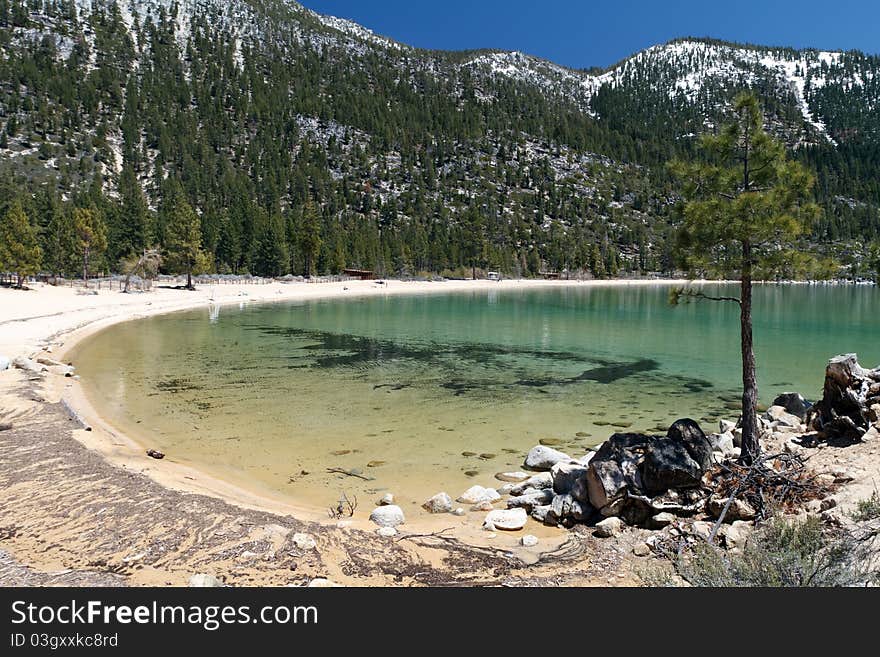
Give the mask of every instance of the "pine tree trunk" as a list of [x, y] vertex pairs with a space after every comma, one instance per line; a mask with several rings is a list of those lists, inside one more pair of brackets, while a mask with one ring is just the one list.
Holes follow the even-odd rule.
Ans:
[[742, 438], [740, 464], [751, 465], [760, 455], [759, 433], [757, 418], [757, 406], [758, 392], [756, 378], [756, 367], [753, 344], [752, 321], [752, 285], [751, 246], [749, 242], [743, 242], [743, 264], [741, 280], [741, 344], [743, 389], [742, 406]]
[[188, 269], [187, 272], [187, 286], [186, 286], [188, 290], [192, 290], [193, 289], [191, 269]]
[[89, 248], [85, 247], [83, 254], [83, 278], [85, 287], [88, 287], [88, 270], [89, 252]]

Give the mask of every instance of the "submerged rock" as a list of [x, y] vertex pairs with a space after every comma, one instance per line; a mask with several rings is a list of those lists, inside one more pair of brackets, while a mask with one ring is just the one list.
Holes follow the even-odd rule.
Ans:
[[550, 470], [552, 466], [561, 461], [567, 461], [571, 460], [569, 455], [544, 445], [539, 445], [532, 448], [529, 452], [524, 463], [525, 467], [535, 470]]
[[485, 524], [490, 524], [497, 529], [509, 531], [515, 531], [523, 528], [527, 521], [528, 517], [525, 509], [519, 508], [514, 509], [494, 510], [488, 513], [485, 520]]
[[369, 519], [376, 524], [383, 527], [395, 527], [406, 522], [402, 509], [396, 505], [387, 505], [375, 508], [370, 515]]
[[396, 536], [398, 532], [395, 527], [382, 526], [384, 527], [379, 527], [376, 531], [377, 534], [385, 538], [390, 538]]
[[534, 535], [529, 534], [522, 537], [520, 542], [523, 547], [533, 547], [537, 545], [539, 541]]

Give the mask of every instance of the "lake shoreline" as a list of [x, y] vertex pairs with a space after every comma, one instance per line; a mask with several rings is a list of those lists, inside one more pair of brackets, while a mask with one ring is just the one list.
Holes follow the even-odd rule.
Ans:
[[[161, 288], [147, 293], [125, 294], [103, 290], [94, 296], [78, 294], [76, 289], [55, 287], [39, 284], [30, 291], [0, 289], [0, 307], [12, 310], [0, 316], [0, 355], [34, 357], [40, 354], [62, 361], [79, 344], [101, 330], [120, 323], [158, 315], [216, 306], [356, 298], [395, 295], [441, 294], [493, 290], [514, 290], [558, 288], [667, 286], [712, 282], [658, 279], [616, 279], [588, 281], [550, 281], [536, 280], [409, 282], [390, 280], [381, 285], [373, 281], [352, 281], [328, 283], [280, 283], [241, 285], [200, 286], [194, 291]], [[132, 438], [107, 421], [91, 403], [81, 383], [73, 378], [48, 376], [42, 391], [49, 401], [63, 403], [91, 430], [74, 432], [76, 439], [117, 466], [144, 472], [159, 483], [175, 490], [214, 496], [243, 507], [293, 515], [309, 521], [327, 520], [326, 509], [301, 504], [253, 482], [237, 482], [174, 460], [173, 454], [158, 462], [145, 455], [150, 446]], [[429, 519], [423, 522], [429, 530], [436, 524]], [[368, 521], [364, 520], [359, 525], [369, 527]]]
[[[0, 443], [8, 456], [0, 472], [8, 497], [0, 506], [0, 522], [17, 529], [0, 543], [0, 582], [27, 583], [182, 584], [195, 572], [208, 572], [233, 585], [301, 584], [326, 577], [345, 585], [437, 584], [493, 584], [500, 567], [510, 583], [585, 585], [632, 584], [632, 544], [640, 534], [630, 532], [611, 541], [595, 541], [587, 526], [566, 530], [529, 525], [527, 530], [540, 536], [539, 548], [521, 547], [518, 533], [489, 533], [481, 530], [482, 513], [469, 513], [465, 519], [443, 514], [412, 517], [395, 539], [381, 538], [366, 518], [374, 500], [361, 500], [357, 521], [328, 519], [326, 510], [311, 508], [227, 481], [168, 457], [158, 462], [146, 456], [144, 446], [115, 430], [89, 407], [80, 383], [58, 371], [39, 376], [14, 368], [0, 373], [0, 402], [5, 420], [12, 420], [15, 429], [0, 433]], [[0, 317], [0, 353], [60, 359], [78, 343], [107, 326], [142, 317], [200, 307], [210, 303], [211, 290], [205, 287], [195, 293], [173, 290], [137, 295], [113, 293], [86, 296], [69, 289], [50, 288], [27, 292], [0, 290], [0, 307], [10, 311]], [[250, 286], [233, 286], [214, 295], [213, 303], [221, 305], [395, 294], [573, 286], [674, 285], [689, 281], [650, 280], [602, 282], [466, 282], [417, 284], [390, 282], [387, 290], [368, 282]], [[547, 556], [575, 543], [583, 559], [576, 564], [551, 562]], [[317, 555], [291, 544], [296, 531], [305, 531], [318, 542]], [[180, 534], [192, 545], [167, 555], [158, 554]], [[281, 551], [290, 548], [300, 564], [279, 566]], [[218, 554], [228, 537], [227, 523], [234, 527], [235, 547]], [[864, 498], [870, 473], [861, 474], [858, 493]], [[103, 541], [115, 525], [112, 551]], [[71, 412], [92, 430], [80, 427]], [[105, 575], [89, 580], [96, 569]]]

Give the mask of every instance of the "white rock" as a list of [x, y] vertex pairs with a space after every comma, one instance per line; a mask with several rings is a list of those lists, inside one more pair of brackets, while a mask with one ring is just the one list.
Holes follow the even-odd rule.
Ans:
[[485, 501], [492, 502], [496, 501], [501, 498], [497, 491], [493, 489], [475, 485], [463, 493], [456, 501], [466, 504], [477, 504]]
[[787, 412], [785, 408], [781, 406], [771, 406], [765, 414], [764, 418], [772, 423], [778, 423], [779, 426], [797, 428], [801, 426], [801, 420], [796, 416]]
[[514, 483], [508, 482], [497, 488], [497, 492], [501, 495], [506, 495], [510, 494], [513, 489], [518, 485]]
[[521, 545], [524, 547], [534, 547], [539, 543], [538, 538], [533, 535], [529, 534], [521, 537]]
[[459, 507], [452, 511], [453, 516], [463, 516], [465, 515], [465, 511], [463, 508]]
[[640, 557], [648, 557], [651, 553], [651, 549], [649, 545], [644, 542], [639, 542], [633, 549], [633, 555]]
[[406, 522], [402, 509], [396, 505], [387, 505], [375, 508], [370, 515], [370, 520], [379, 526], [388, 527], [395, 527]]
[[393, 505], [395, 500], [392, 493], [386, 493], [381, 498], [378, 503], [380, 506], [387, 505]]
[[732, 432], [726, 432], [719, 434], [710, 434], [708, 438], [713, 450], [713, 451], [725, 454], [731, 452], [734, 448], [734, 438]]
[[341, 585], [328, 579], [324, 578], [316, 578], [311, 580], [307, 586], [307, 587], [312, 588], [331, 588], [340, 587]]
[[753, 531], [753, 527], [751, 523], [743, 521], [737, 521], [729, 525], [724, 525], [719, 529], [719, 533], [724, 539], [726, 548], [733, 550], [744, 548], [749, 538]]
[[707, 541], [711, 533], [714, 525], [715, 524], [707, 521], [694, 521], [690, 528], [691, 533], [700, 538]]
[[488, 532], [492, 532], [496, 531], [494, 524], [493, 524], [487, 520], [482, 524], [482, 529]]
[[540, 490], [553, 487], [553, 478], [551, 472], [543, 472], [529, 478], [529, 479], [516, 485], [511, 490], [511, 495], [521, 495], [530, 490]]
[[484, 524], [491, 524], [497, 529], [509, 531], [515, 531], [523, 528], [528, 518], [526, 510], [522, 508], [517, 508], [513, 509], [495, 510], [488, 513]]
[[514, 471], [512, 472], [500, 472], [495, 475], [495, 478], [500, 481], [505, 482], [519, 483], [530, 478], [531, 475], [525, 472], [519, 471]]
[[470, 507], [470, 511], [475, 512], [489, 511], [493, 510], [493, 506], [492, 502], [487, 501], [483, 501], [473, 505]]
[[397, 530], [393, 527], [389, 527], [381, 527], [376, 530], [376, 533], [380, 536], [388, 538], [396, 536], [398, 534]]
[[722, 419], [719, 423], [719, 433], [723, 434], [726, 433], [732, 433], [736, 427], [736, 423], [732, 421]]
[[208, 574], [201, 573], [191, 576], [188, 582], [189, 587], [207, 588], [212, 587], [222, 587], [223, 584], [220, 580], [213, 576]]
[[12, 362], [13, 366], [28, 372], [40, 374], [44, 372], [47, 369], [30, 359], [25, 357], [17, 357]]
[[663, 528], [671, 524], [676, 520], [676, 516], [668, 512], [662, 512], [655, 515], [651, 518], [651, 526], [658, 529]]
[[0, 371], [3, 371], [7, 369], [11, 366], [11, 360], [8, 356], [0, 355]]
[[609, 538], [617, 535], [621, 533], [623, 529], [623, 522], [617, 517], [609, 517], [596, 524], [595, 531], [595, 536], [602, 538]]
[[303, 550], [311, 550], [315, 549], [317, 545], [315, 540], [311, 535], [304, 533], [295, 533], [292, 538], [292, 541], [297, 548]]
[[425, 502], [422, 507], [430, 513], [436, 514], [443, 513], [450, 513], [453, 509], [453, 502], [450, 496], [446, 492], [442, 492], [435, 495]]
[[533, 489], [527, 490], [522, 496], [513, 496], [507, 499], [507, 504], [508, 508], [516, 508], [521, 507], [529, 510], [534, 507], [549, 504], [553, 501], [555, 494], [551, 488], [537, 490]]
[[564, 453], [544, 445], [539, 445], [532, 448], [527, 455], [525, 462], [525, 466], [534, 470], [549, 470], [552, 466], [561, 461], [567, 461], [571, 460], [570, 456]]

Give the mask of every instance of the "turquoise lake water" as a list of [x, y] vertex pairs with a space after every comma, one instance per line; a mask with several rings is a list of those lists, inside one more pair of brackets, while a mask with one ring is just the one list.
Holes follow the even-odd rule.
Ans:
[[[736, 418], [740, 391], [738, 306], [728, 303], [698, 302], [672, 308], [666, 286], [570, 287], [535, 290], [505, 290], [503, 282], [496, 289], [480, 292], [235, 306], [176, 313], [113, 326], [81, 345], [73, 355], [91, 401], [119, 428], [174, 457], [245, 483], [251, 482], [309, 504], [329, 506], [342, 491], [367, 497], [389, 489], [402, 500], [417, 503], [442, 489], [455, 497], [472, 484], [494, 485], [493, 473], [518, 467], [526, 450], [543, 438], [576, 455], [618, 430], [658, 431], [680, 417], [695, 417], [711, 431], [721, 417]], [[821, 392], [825, 361], [840, 352], [857, 352], [864, 365], [880, 365], [880, 289], [861, 286], [767, 285], [756, 288], [755, 333], [761, 402], [768, 403], [779, 393], [793, 389], [813, 399]], [[361, 472], [368, 480], [328, 473], [328, 467]]]

